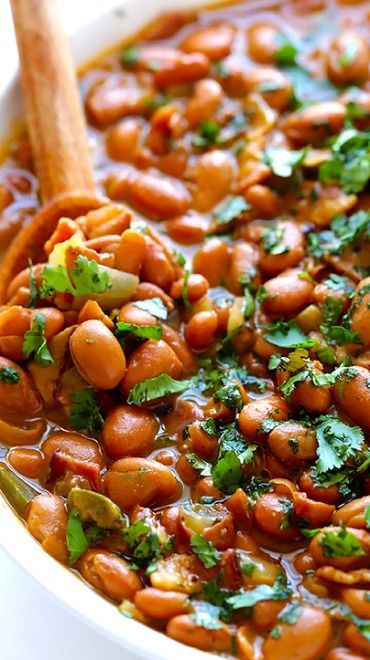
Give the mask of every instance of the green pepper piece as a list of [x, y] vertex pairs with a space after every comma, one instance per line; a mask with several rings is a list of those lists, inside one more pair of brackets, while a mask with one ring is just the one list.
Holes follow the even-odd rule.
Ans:
[[14, 473], [5, 466], [0, 464], [0, 490], [4, 495], [10, 504], [19, 515], [23, 514], [27, 506], [38, 493], [35, 489], [32, 488]]

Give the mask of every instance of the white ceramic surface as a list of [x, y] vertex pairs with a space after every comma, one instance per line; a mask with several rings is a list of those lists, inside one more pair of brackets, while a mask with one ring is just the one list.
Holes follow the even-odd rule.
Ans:
[[[121, 615], [116, 608], [88, 587], [77, 577], [44, 552], [41, 547], [26, 530], [22, 522], [18, 519], [0, 494], [0, 543], [7, 553], [29, 573], [32, 577], [64, 606], [85, 622], [119, 644], [136, 657], [157, 660], [204, 660], [212, 656], [179, 644], [163, 635]], [[71, 36], [73, 52], [77, 66], [84, 64], [101, 52], [134, 34], [144, 25], [161, 13], [182, 6], [187, 9], [214, 4], [211, 0], [119, 0], [112, 9], [113, 2], [108, 0], [109, 7], [91, 22], [89, 19], [88, 0], [76, 0], [78, 4], [84, 3], [86, 14], [86, 25]], [[20, 90], [16, 70], [14, 51], [10, 44], [6, 76], [0, 76], [0, 142], [15, 120], [23, 115]]]

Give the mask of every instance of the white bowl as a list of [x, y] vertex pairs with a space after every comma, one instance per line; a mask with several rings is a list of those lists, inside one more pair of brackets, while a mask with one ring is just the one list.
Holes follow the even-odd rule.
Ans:
[[[164, 635], [128, 618], [123, 617], [115, 607], [87, 586], [79, 578], [48, 555], [28, 532], [0, 493], [0, 543], [12, 558], [18, 563], [41, 585], [69, 610], [95, 629], [119, 644], [137, 658], [149, 658], [161, 660], [203, 660], [212, 656], [177, 643]], [[161, 13], [181, 7], [185, 9], [214, 4], [215, 0], [120, 0], [115, 7], [105, 11], [82, 29], [71, 36], [73, 52], [77, 66], [85, 64], [101, 52], [135, 34], [142, 27]], [[0, 89], [0, 142], [6, 137], [7, 132], [17, 118], [21, 118], [23, 114], [18, 78], [16, 72], [12, 81]]]

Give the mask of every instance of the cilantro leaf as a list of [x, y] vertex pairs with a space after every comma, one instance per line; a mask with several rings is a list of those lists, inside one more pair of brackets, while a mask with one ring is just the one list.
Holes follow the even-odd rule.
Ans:
[[324, 557], [329, 558], [356, 556], [362, 556], [366, 554], [356, 536], [347, 531], [347, 530], [343, 524], [340, 530], [328, 531], [324, 532], [318, 539], [319, 544], [322, 545]]
[[121, 62], [124, 66], [131, 67], [135, 66], [138, 62], [139, 56], [139, 51], [137, 47], [133, 46], [128, 46], [130, 47], [125, 48], [121, 55]]
[[330, 229], [317, 233], [311, 233], [308, 237], [308, 248], [312, 255], [319, 258], [326, 253], [331, 254], [339, 254], [343, 252], [346, 247], [364, 235], [369, 230], [370, 216], [370, 211], [364, 211], [360, 210], [349, 217], [342, 215], [338, 216], [331, 222]]
[[243, 196], [231, 196], [225, 201], [220, 205], [216, 208], [215, 214], [216, 224], [227, 224], [229, 223], [238, 217], [244, 212], [250, 208], [250, 206], [247, 202]]
[[323, 314], [325, 321], [329, 324], [333, 324], [337, 321], [341, 314], [343, 309], [343, 303], [341, 299], [330, 296], [327, 296], [324, 301], [324, 302], [321, 306], [321, 310]]
[[71, 398], [72, 402], [70, 408], [70, 413], [69, 422], [70, 426], [76, 430], [82, 430], [94, 436], [100, 432], [104, 422], [103, 418], [96, 400], [96, 395], [95, 391], [89, 388], [88, 388], [72, 393]]
[[270, 600], [285, 600], [292, 594], [292, 590], [284, 584], [282, 584], [282, 579], [277, 579], [272, 586], [264, 584], [258, 586], [252, 590], [248, 591], [242, 589], [226, 599], [227, 604], [234, 610], [252, 607], [261, 601]]
[[69, 552], [69, 559], [70, 563], [75, 562], [81, 555], [85, 553], [89, 546], [89, 542], [85, 534], [79, 514], [78, 509], [73, 509], [69, 514], [67, 523], [66, 534], [67, 547]]
[[275, 345], [285, 348], [307, 348], [311, 347], [316, 343], [316, 339], [309, 339], [295, 321], [281, 321], [281, 320], [267, 325], [268, 329], [264, 336], [266, 340]]
[[197, 625], [209, 630], [216, 630], [222, 628], [222, 624], [219, 619], [220, 614], [221, 610], [218, 606], [212, 604], [205, 601], [201, 601], [193, 600], [192, 605], [195, 611], [189, 616], [195, 623]]
[[6, 384], [15, 384], [19, 382], [20, 378], [20, 372], [16, 369], [14, 367], [8, 366], [7, 365], [3, 367], [0, 367], [0, 381]]
[[360, 336], [358, 332], [353, 332], [342, 326], [334, 325], [330, 327], [320, 326], [321, 331], [327, 340], [331, 342], [334, 342], [340, 346], [345, 345], [349, 343], [361, 344], [363, 343]]
[[22, 349], [24, 357], [26, 358], [33, 356], [36, 362], [44, 366], [46, 366], [54, 363], [54, 359], [49, 350], [47, 345], [47, 341], [44, 334], [46, 320], [45, 313], [39, 312], [34, 316], [31, 329], [25, 332]]
[[285, 232], [283, 227], [277, 223], [272, 223], [271, 225], [265, 228], [262, 234], [262, 242], [264, 250], [266, 253], [274, 255], [284, 254], [289, 252], [289, 248], [284, 242]]
[[136, 384], [130, 391], [127, 400], [128, 404], [135, 404], [140, 405], [145, 402], [154, 400], [171, 394], [183, 392], [193, 384], [193, 380], [191, 379], [181, 381], [173, 379], [169, 374], [164, 373], [154, 377], [145, 379], [139, 383]]
[[307, 148], [296, 151], [292, 151], [284, 147], [270, 145], [266, 147], [263, 156], [263, 160], [270, 168], [275, 175], [282, 178], [287, 178], [292, 176], [294, 171], [303, 161], [307, 152]]
[[145, 519], [139, 519], [122, 530], [122, 535], [130, 550], [137, 566], [141, 567], [151, 565], [157, 559], [163, 555], [163, 553], [170, 549], [172, 544], [169, 538], [165, 543], [161, 542], [159, 535], [151, 530], [150, 526]]
[[298, 51], [296, 47], [289, 41], [288, 37], [281, 31], [276, 34], [276, 43], [278, 47], [274, 55], [276, 63], [280, 66], [284, 66], [294, 64]]
[[199, 136], [195, 136], [193, 140], [193, 144], [198, 147], [205, 147], [216, 143], [221, 129], [219, 124], [210, 118], [209, 120], [202, 120], [199, 125]]
[[78, 296], [102, 293], [111, 288], [111, 284], [108, 272], [106, 268], [97, 264], [95, 260], [88, 260], [85, 256], [79, 255], [75, 262], [75, 267], [71, 270], [69, 275], [65, 267], [59, 264], [58, 266], [50, 265], [46, 265], [42, 272], [42, 282], [40, 292], [40, 297], [48, 297], [57, 293], [71, 293], [74, 297]]
[[236, 452], [232, 450], [233, 451], [227, 451], [217, 462], [211, 469], [211, 474], [213, 482], [216, 488], [218, 488], [224, 492], [230, 494], [234, 492], [240, 483], [242, 475], [242, 465]]
[[277, 618], [281, 621], [288, 624], [292, 625], [297, 622], [301, 615], [303, 610], [302, 605], [292, 603], [288, 603], [281, 612], [280, 610]]
[[168, 311], [162, 300], [158, 296], [153, 298], [149, 298], [145, 300], [139, 300], [133, 302], [134, 306], [141, 310], [145, 311], [162, 320], [166, 320], [168, 315]]
[[189, 453], [185, 455], [189, 462], [195, 470], [199, 471], [201, 476], [211, 476], [211, 464], [207, 462], [199, 457], [194, 453]]
[[365, 188], [370, 178], [370, 131], [359, 131], [351, 127], [352, 128], [345, 128], [335, 139], [331, 145], [332, 155], [331, 160], [321, 164], [319, 168], [319, 178], [322, 183], [337, 182], [341, 186], [346, 193], [359, 193]]
[[203, 537], [199, 534], [193, 534], [190, 540], [190, 546], [192, 550], [197, 556], [200, 560], [205, 568], [210, 568], [217, 565], [219, 562], [221, 557], [220, 553], [210, 541]]
[[361, 448], [364, 442], [364, 434], [360, 427], [356, 426], [350, 426], [333, 417], [329, 417], [323, 420], [316, 429], [316, 436], [318, 443], [317, 453], [318, 457], [316, 468], [318, 474], [332, 470], [334, 468], [341, 468], [343, 464]]
[[117, 334], [118, 338], [124, 337], [127, 335], [133, 335], [141, 339], [150, 339], [159, 340], [162, 336], [162, 328], [158, 325], [140, 325], [124, 322], [118, 322], [116, 327], [117, 329]]
[[369, 530], [370, 528], [370, 505], [368, 505], [365, 507], [364, 514], [365, 525]]

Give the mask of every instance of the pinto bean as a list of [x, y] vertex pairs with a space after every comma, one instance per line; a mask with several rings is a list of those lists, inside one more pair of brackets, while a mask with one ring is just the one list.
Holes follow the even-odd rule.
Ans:
[[249, 71], [245, 78], [246, 91], [249, 93], [255, 92], [260, 94], [271, 107], [279, 111], [285, 110], [290, 106], [292, 97], [292, 85], [286, 75], [277, 69], [270, 67], [257, 67]]
[[7, 457], [8, 461], [13, 468], [23, 475], [30, 478], [38, 478], [44, 469], [45, 464], [45, 460], [41, 452], [37, 449], [23, 448], [14, 448], [9, 453]]
[[272, 218], [279, 214], [281, 207], [281, 198], [272, 190], [267, 186], [256, 183], [249, 186], [244, 190], [244, 196], [249, 204], [252, 206], [255, 214], [262, 218]]
[[130, 356], [128, 363], [126, 374], [122, 382], [122, 390], [125, 395], [138, 383], [148, 378], [152, 378], [161, 374], [166, 373], [175, 378], [179, 378], [183, 370], [182, 364], [173, 349], [167, 343], [162, 340], [156, 341], [149, 340], [140, 345]]
[[288, 317], [297, 313], [307, 306], [310, 301], [313, 289], [313, 284], [309, 281], [300, 277], [300, 270], [288, 270], [276, 277], [267, 281], [264, 286], [269, 297], [263, 303], [263, 308], [266, 313], [283, 317]]
[[119, 244], [115, 251], [115, 268], [124, 272], [127, 272], [139, 275], [146, 253], [147, 245], [144, 235], [140, 232], [129, 229], [125, 230], [120, 237]]
[[141, 122], [136, 119], [129, 118], [121, 121], [113, 127], [109, 132], [106, 139], [106, 146], [108, 154], [111, 158], [120, 161], [129, 161], [133, 160], [138, 144], [141, 128]]
[[52, 433], [42, 442], [41, 447], [43, 453], [48, 464], [50, 464], [52, 458], [55, 453], [64, 454], [86, 463], [94, 463], [101, 467], [103, 466], [104, 460], [98, 443], [94, 440], [85, 437], [77, 433], [62, 431], [57, 431]]
[[101, 128], [105, 128], [122, 118], [131, 115], [137, 115], [142, 113], [146, 108], [144, 100], [149, 94], [147, 90], [136, 87], [128, 87], [117, 83], [116, 86], [109, 87], [103, 83], [92, 87], [86, 99], [86, 109], [89, 116], [94, 123]]
[[58, 496], [46, 493], [35, 496], [30, 505], [27, 517], [27, 527], [30, 532], [41, 544], [44, 550], [60, 561], [66, 562], [68, 554], [66, 540], [67, 514], [63, 500]]
[[341, 590], [341, 594], [344, 601], [351, 609], [354, 614], [359, 617], [365, 619], [370, 619], [370, 601], [366, 597], [368, 592], [364, 589], [344, 588]]
[[360, 631], [353, 623], [350, 623], [345, 629], [343, 633], [343, 642], [349, 647], [358, 653], [362, 654], [366, 657], [369, 657], [370, 653], [370, 643]]
[[208, 630], [205, 628], [196, 624], [189, 615], [183, 614], [172, 618], [167, 625], [166, 632], [168, 636], [189, 646], [210, 652], [230, 652], [232, 639], [232, 634], [230, 630], [226, 625], [221, 623], [219, 629]]
[[72, 358], [76, 368], [83, 378], [92, 385], [100, 389], [112, 389], [117, 386], [124, 376], [126, 365], [126, 360], [122, 349], [118, 341], [111, 331], [106, 327], [102, 321], [96, 320], [88, 320], [79, 325], [72, 335], [70, 341], [70, 350]]
[[159, 87], [166, 87], [170, 85], [185, 84], [191, 83], [206, 77], [209, 72], [210, 62], [208, 58], [203, 53], [191, 53], [187, 54], [179, 54], [176, 58], [169, 61], [156, 71], [154, 76], [155, 80], [155, 84]]
[[203, 350], [209, 347], [214, 341], [218, 325], [218, 318], [216, 312], [212, 310], [213, 311], [205, 311], [194, 314], [187, 325], [185, 331], [185, 336], [188, 343], [194, 350]]
[[334, 513], [332, 522], [336, 525], [342, 524], [361, 529], [366, 529], [365, 518], [365, 513], [366, 507], [370, 506], [370, 495], [358, 498], [357, 498], [346, 504], [340, 508]]
[[197, 29], [189, 33], [182, 42], [180, 47], [186, 52], [196, 52], [201, 53], [211, 60], [219, 60], [227, 57], [230, 53], [234, 35], [234, 29], [230, 26], [221, 24]]
[[186, 212], [189, 207], [190, 201], [190, 196], [185, 187], [178, 181], [170, 180], [169, 177], [161, 178], [149, 173], [143, 172], [134, 178], [130, 186], [130, 196], [134, 204], [137, 204], [147, 212], [162, 219], [166, 219], [180, 215]]
[[6, 308], [0, 313], [0, 336], [23, 336], [25, 332], [29, 329], [31, 321], [31, 310], [17, 305], [13, 305]]
[[[192, 274], [188, 277], [187, 286], [187, 296], [190, 303], [194, 303], [201, 298], [207, 293], [209, 286], [208, 282], [205, 277], [199, 274]], [[180, 278], [180, 279], [174, 282], [171, 288], [170, 294], [174, 298], [178, 300], [182, 298], [183, 289], [184, 283], [184, 278]]]
[[307, 472], [303, 472], [299, 478], [299, 485], [300, 489], [307, 493], [308, 497], [314, 499], [312, 500], [321, 501], [330, 504], [337, 504], [341, 498], [337, 484], [327, 487], [321, 487], [316, 485], [312, 477], [312, 473], [309, 471]]
[[194, 171], [195, 176], [196, 188], [193, 194], [193, 203], [195, 210], [202, 212], [208, 212], [230, 192], [235, 173], [235, 163], [233, 158], [229, 154], [217, 149], [215, 149], [200, 156]]
[[303, 425], [296, 422], [287, 422], [279, 425], [271, 431], [268, 440], [268, 444], [270, 449], [279, 460], [293, 467], [299, 466], [303, 462], [309, 462], [314, 460], [316, 456], [317, 443], [315, 432], [311, 429]]
[[370, 284], [370, 278], [366, 278], [358, 284], [353, 301], [353, 312], [351, 308], [351, 330], [358, 333], [362, 342], [366, 346], [370, 346], [370, 292], [365, 291]]
[[366, 80], [369, 74], [370, 56], [370, 50], [368, 42], [363, 36], [353, 31], [348, 30], [343, 32], [332, 41], [327, 51], [326, 62], [327, 75], [335, 84], [342, 85], [346, 85]]
[[194, 256], [193, 265], [194, 271], [201, 274], [208, 282], [211, 287], [216, 286], [220, 284], [227, 271], [230, 258], [230, 252], [228, 246], [221, 239], [213, 238], [206, 242]]
[[[277, 235], [281, 234], [281, 241], [286, 251], [279, 255], [273, 254], [265, 248], [262, 241], [260, 249], [260, 257], [259, 264], [263, 271], [269, 275], [276, 275], [289, 268], [295, 267], [302, 259], [304, 255], [304, 239], [302, 229], [291, 221], [278, 221], [275, 226]], [[267, 227], [266, 231], [270, 230]]]
[[208, 222], [203, 216], [193, 213], [190, 215], [181, 216], [167, 222], [166, 226], [168, 235], [175, 241], [181, 244], [190, 245], [201, 242], [204, 238], [207, 232], [208, 226]]
[[128, 456], [142, 456], [148, 454], [153, 447], [155, 436], [158, 430], [158, 423], [152, 413], [136, 406], [131, 406], [122, 404], [110, 410], [105, 420], [102, 432], [102, 436], [106, 452], [110, 458], [116, 459]]
[[120, 309], [119, 316], [119, 321], [137, 325], [150, 326], [158, 325], [158, 321], [155, 316], [144, 310], [142, 310], [137, 307], [132, 303], [128, 303]]
[[0, 371], [14, 370], [19, 377], [18, 382], [7, 382], [2, 378], [0, 382], [0, 406], [7, 410], [8, 412], [15, 413], [22, 416], [28, 416], [33, 415], [41, 409], [41, 401], [30, 377], [20, 366], [10, 360], [0, 356]]
[[327, 533], [331, 533], [338, 534], [342, 532], [342, 527], [335, 526], [325, 527], [310, 541], [309, 550], [317, 565], [318, 566], [331, 566], [340, 570], [348, 571], [368, 564], [370, 553], [370, 534], [363, 530], [350, 527], [346, 528], [346, 532], [354, 537], [363, 552], [362, 554], [353, 554], [349, 556], [344, 555], [332, 557], [325, 550], [325, 546], [323, 542]]
[[160, 244], [149, 237], [146, 237], [146, 250], [141, 269], [141, 277], [146, 280], [165, 290], [169, 290], [171, 286], [176, 278], [176, 271], [165, 250]]
[[337, 101], [326, 101], [311, 106], [306, 109], [292, 113], [284, 120], [283, 129], [288, 138], [299, 144], [305, 144], [312, 143], [316, 144], [321, 142], [331, 135], [338, 133], [342, 127], [345, 116], [345, 109], [343, 105]]
[[188, 611], [190, 606], [187, 595], [183, 593], [174, 591], [164, 591], [150, 587], [145, 589], [141, 590], [136, 593], [134, 601], [139, 610], [149, 617], [156, 619], [168, 619], [178, 615], [184, 614]]
[[343, 379], [336, 384], [334, 390], [335, 400], [337, 404], [355, 423], [360, 425], [369, 430], [370, 428], [370, 419], [368, 414], [370, 402], [370, 390], [368, 386], [370, 375], [370, 371], [364, 367], [354, 366]]
[[263, 22], [258, 22], [249, 26], [247, 34], [248, 44], [248, 51], [251, 58], [257, 62], [264, 64], [272, 64], [275, 60], [275, 55], [279, 45], [279, 31], [277, 27], [271, 24]]
[[251, 440], [258, 440], [259, 437], [263, 438], [262, 427], [262, 422], [266, 419], [270, 417], [278, 421], [287, 420], [290, 409], [288, 405], [281, 397], [274, 395], [274, 396], [262, 398], [248, 403], [244, 406], [240, 414], [238, 423], [241, 431], [245, 437]]
[[155, 461], [142, 458], [122, 458], [111, 465], [105, 477], [105, 492], [124, 511], [129, 511], [135, 506], [163, 505], [174, 501], [181, 494], [181, 486], [170, 469]]
[[130, 564], [125, 560], [110, 552], [99, 549], [90, 549], [84, 554], [79, 563], [79, 567], [82, 575], [87, 582], [113, 600], [119, 602], [124, 599], [128, 599], [132, 600], [134, 596], [142, 587], [139, 576], [134, 571], [130, 570]]
[[298, 533], [297, 527], [293, 526], [286, 511], [293, 507], [290, 499], [283, 497], [279, 497], [271, 492], [263, 495], [258, 499], [253, 511], [255, 522], [260, 531], [269, 536], [284, 541], [292, 540], [297, 537]]
[[221, 85], [216, 81], [212, 79], [204, 79], [195, 84], [193, 95], [190, 98], [185, 111], [185, 115], [191, 127], [196, 127], [203, 121], [211, 119], [214, 115], [218, 106], [222, 100], [223, 92]]
[[265, 660], [276, 660], [276, 658], [294, 658], [296, 660], [314, 660], [323, 656], [330, 646], [332, 638], [332, 629], [329, 615], [325, 611], [309, 605], [304, 605], [302, 609], [299, 617], [295, 623], [279, 623], [279, 636], [269, 636], [263, 644], [263, 652]]
[[356, 654], [348, 648], [342, 647], [338, 647], [333, 649], [325, 656], [325, 660], [363, 660], [364, 656]]
[[251, 278], [251, 282], [257, 287], [259, 283], [259, 279], [257, 275], [255, 275], [258, 261], [258, 253], [255, 247], [249, 243], [243, 242], [234, 246], [232, 250], [230, 264], [227, 276], [227, 280], [228, 288], [236, 295], [242, 294], [243, 288], [240, 279], [244, 274]]
[[182, 364], [184, 373], [189, 374], [194, 373], [197, 369], [197, 362], [195, 357], [184, 338], [183, 338], [178, 331], [166, 324], [162, 324], [162, 338], [172, 349]]
[[313, 414], [320, 414], [325, 412], [330, 408], [332, 401], [332, 390], [331, 386], [316, 387], [311, 381], [307, 380], [298, 384], [290, 398], [292, 405], [300, 408], [302, 407], [309, 412]]

